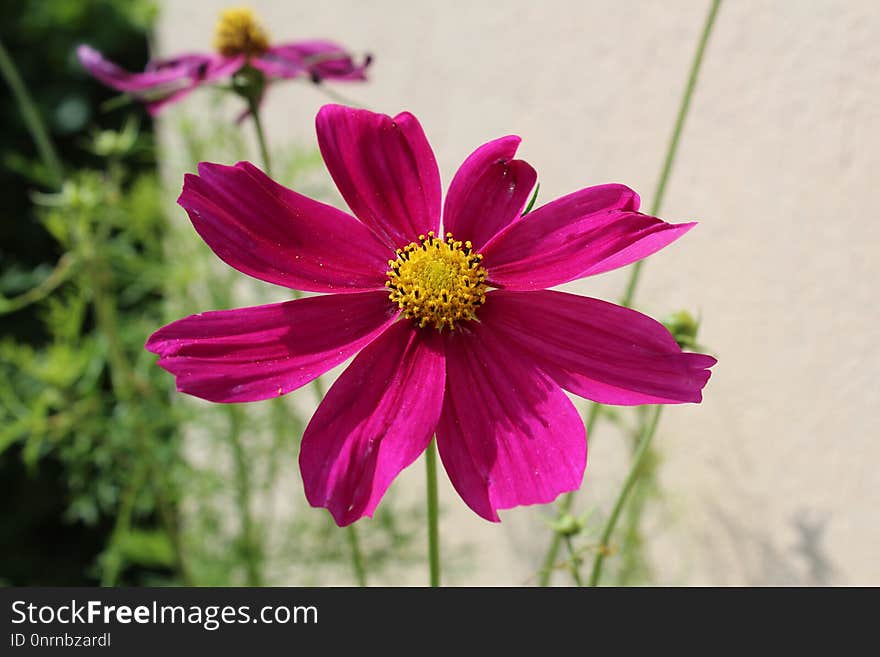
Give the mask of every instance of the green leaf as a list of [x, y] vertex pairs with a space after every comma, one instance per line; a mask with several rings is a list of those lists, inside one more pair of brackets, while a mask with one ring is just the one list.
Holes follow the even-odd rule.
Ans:
[[158, 530], [130, 529], [118, 536], [115, 548], [118, 553], [128, 563], [146, 566], [153, 566], [172, 567], [174, 563], [174, 552], [172, 544], [167, 534]]

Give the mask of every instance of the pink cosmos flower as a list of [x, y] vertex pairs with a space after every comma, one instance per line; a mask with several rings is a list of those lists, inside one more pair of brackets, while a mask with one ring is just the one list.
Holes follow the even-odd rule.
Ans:
[[187, 174], [178, 203], [186, 209], [196, 230], [220, 258], [240, 271], [269, 283], [322, 294], [277, 304], [196, 314], [159, 329], [145, 345], [176, 378], [179, 391], [217, 402], [248, 402], [287, 394], [355, 355], [321, 403], [303, 435], [299, 460], [308, 502], [328, 509], [341, 527], [372, 513], [392, 480], [421, 454], [435, 434], [444, 467], [461, 498], [481, 517], [498, 522], [498, 509], [547, 502], [581, 485], [587, 457], [584, 423], [563, 389], [601, 403], [622, 405], [699, 402], [715, 358], [683, 351], [662, 324], [636, 311], [610, 303], [546, 288], [630, 264], [664, 247], [695, 224], [671, 224], [638, 212], [639, 196], [621, 184], [585, 188], [522, 215], [537, 175], [527, 162], [514, 159], [520, 137], [506, 136], [481, 146], [461, 165], [446, 194], [441, 231], [441, 186], [436, 160], [419, 122], [409, 113], [390, 116], [329, 104], [317, 114], [317, 136], [323, 158], [353, 216], [281, 186], [246, 161], [232, 166], [201, 163], [198, 175]]
[[180, 100], [201, 85], [229, 78], [248, 66], [259, 71], [269, 80], [309, 77], [316, 83], [326, 80], [347, 81], [366, 79], [365, 71], [372, 58], [368, 57], [358, 65], [342, 46], [327, 40], [311, 40], [271, 46], [266, 34], [249, 9], [227, 9], [222, 14], [217, 26], [215, 41], [216, 54], [184, 54], [173, 58], [150, 61], [143, 73], [130, 73], [104, 58], [98, 51], [84, 44], [76, 48], [79, 61], [86, 70], [105, 85], [143, 101], [151, 114], [155, 114], [167, 105]]

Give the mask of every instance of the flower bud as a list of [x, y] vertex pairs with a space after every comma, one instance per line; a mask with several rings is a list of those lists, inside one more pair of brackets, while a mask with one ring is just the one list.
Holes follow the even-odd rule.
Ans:
[[683, 310], [679, 310], [667, 316], [662, 322], [670, 332], [681, 348], [691, 348], [695, 346], [696, 342], [696, 337], [699, 326], [699, 321], [692, 316], [688, 311]]
[[574, 517], [570, 514], [564, 514], [553, 522], [551, 525], [552, 529], [559, 534], [565, 536], [572, 536], [576, 535], [582, 531], [584, 524], [582, 520]]

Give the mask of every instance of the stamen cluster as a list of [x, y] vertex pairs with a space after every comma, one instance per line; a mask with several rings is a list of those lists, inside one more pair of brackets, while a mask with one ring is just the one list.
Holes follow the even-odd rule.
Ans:
[[444, 328], [453, 329], [458, 322], [476, 319], [476, 311], [486, 300], [486, 271], [481, 264], [483, 256], [473, 252], [471, 241], [462, 242], [454, 240], [451, 233], [447, 233], [445, 241], [437, 238], [432, 231], [426, 235], [420, 235], [418, 242], [413, 242], [402, 249], [397, 249], [397, 260], [389, 260], [388, 280], [385, 285], [390, 289], [390, 299], [397, 304], [405, 317], [413, 319], [421, 328], [430, 325], [439, 330]]
[[269, 38], [250, 9], [240, 8], [223, 10], [217, 24], [214, 43], [216, 50], [224, 56], [247, 55], [258, 55], [263, 53], [269, 48]]

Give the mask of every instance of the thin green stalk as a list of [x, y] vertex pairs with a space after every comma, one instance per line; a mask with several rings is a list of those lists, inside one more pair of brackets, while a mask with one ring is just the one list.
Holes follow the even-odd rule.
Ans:
[[429, 552], [430, 587], [440, 587], [440, 563], [438, 523], [439, 511], [437, 481], [436, 446], [433, 438], [425, 453], [427, 492], [427, 512]]
[[251, 96], [248, 96], [248, 104], [255, 130], [263, 164], [264, 171], [270, 178], [272, 175], [272, 171], [270, 154], [264, 132], [259, 106], [259, 101]]
[[[236, 404], [224, 404], [223, 409], [227, 416], [228, 424], [225, 439], [229, 448], [233, 466], [234, 501], [240, 524], [237, 539], [245, 571], [245, 583], [249, 586], [261, 586], [263, 581], [263, 566], [265, 559], [265, 547], [267, 543], [254, 517], [253, 506], [253, 487], [250, 461], [241, 435], [245, 424], [246, 416], [244, 407]], [[228, 307], [231, 303], [229, 286], [223, 279], [211, 278], [209, 288], [212, 303], [219, 307]], [[282, 400], [276, 398], [272, 403], [283, 404]], [[275, 421], [273, 414], [273, 426]]]
[[367, 586], [366, 570], [362, 553], [360, 547], [358, 533], [355, 523], [347, 526], [347, 533], [352, 556], [352, 563], [358, 586], [363, 587]]
[[179, 526], [179, 512], [169, 499], [163, 487], [159, 486], [156, 494], [158, 511], [163, 523], [163, 527], [170, 537], [176, 567], [184, 586], [194, 586], [195, 582], [189, 568], [184, 545]]
[[50, 175], [52, 179], [53, 186], [57, 188], [61, 186], [64, 177], [62, 165], [43, 121], [35, 104], [14, 63], [10, 57], [4, 45], [0, 41], [0, 73], [10, 88], [23, 118], [37, 149], [39, 156]]
[[[552, 538], [544, 559], [542, 568], [540, 573], [538, 585], [542, 587], [548, 586], [554, 570], [555, 569], [559, 551], [562, 542], [563, 536], [560, 532], [554, 531]], [[591, 436], [598, 419], [600, 408], [600, 404], [594, 403], [591, 406], [586, 424], [586, 433], [588, 437]], [[558, 506], [557, 518], [561, 517], [570, 512], [574, 499], [574, 492], [569, 492], [564, 495]]]
[[[695, 53], [667, 149], [649, 213], [655, 216], [660, 211], [677, 152], [680, 140], [688, 113], [709, 38], [711, 34], [722, 0], [712, 0]], [[560, 534], [555, 531], [544, 560], [539, 582], [539, 586], [548, 586], [557, 557], [561, 541]], [[638, 261], [632, 268], [621, 302], [622, 306], [631, 306], [641, 276], [643, 261]], [[560, 503], [558, 516], [564, 515], [571, 508], [574, 492], [567, 494]], [[598, 404], [594, 404], [589, 418], [594, 421], [587, 424], [587, 434], [591, 435], [592, 426], [595, 422], [593, 410], [598, 415]]]
[[[367, 576], [366, 563], [360, 547], [360, 542], [357, 528], [355, 524], [351, 524], [346, 529], [350, 550], [352, 565], [358, 586], [363, 587], [367, 587]], [[323, 400], [325, 393], [324, 386], [319, 376], [311, 382], [319, 403]]]
[[146, 462], [141, 461], [137, 465], [133, 475], [129, 480], [120, 500], [120, 508], [116, 518], [108, 549], [102, 562], [101, 587], [115, 587], [122, 567], [122, 560], [119, 550], [119, 543], [123, 536], [129, 531], [136, 497], [142, 485], [147, 472]]
[[[289, 434], [301, 436], [304, 430], [304, 422], [294, 413], [290, 413], [283, 398], [276, 398], [270, 404], [270, 429], [273, 435], [266, 472], [262, 484], [262, 490], [270, 493], [274, 490], [283, 459], [275, 456], [286, 452], [287, 438]], [[264, 516], [267, 520], [263, 531], [264, 545], [271, 546], [275, 545], [273, 531], [279, 528], [279, 523], [274, 522], [277, 495], [269, 494], [264, 502], [265, 508]]]
[[234, 405], [226, 405], [225, 408], [229, 416], [230, 429], [228, 438], [233, 457], [236, 492], [236, 500], [241, 520], [241, 547], [245, 564], [246, 582], [248, 586], [262, 586], [262, 562], [263, 552], [257, 526], [254, 520], [251, 501], [251, 485], [249, 465], [241, 437], [244, 415], [242, 409]]
[[[119, 330], [118, 316], [116, 304], [104, 287], [111, 273], [93, 254], [86, 263], [91, 272], [93, 302], [97, 327], [107, 340], [111, 385], [118, 400], [131, 404], [140, 390], [152, 390], [139, 384], [136, 373], [130, 366]], [[177, 525], [177, 519], [172, 505], [166, 494], [164, 473], [157, 471], [148, 436], [144, 433], [142, 424], [138, 423], [135, 428], [134, 441], [157, 482], [156, 487], [157, 505], [163, 526], [171, 540], [176, 566], [184, 585], [191, 585], [192, 582], [184, 552], [184, 548]], [[92, 255], [95, 251], [93, 245], [88, 245], [85, 250]]]
[[359, 102], [354, 100], [323, 84], [316, 84], [315, 87], [320, 92], [324, 94], [336, 103], [347, 106], [368, 109], [366, 106]]
[[19, 310], [27, 306], [40, 301], [50, 294], [58, 287], [69, 279], [74, 270], [75, 261], [71, 254], [67, 253], [62, 256], [49, 276], [33, 288], [15, 297], [7, 299], [0, 294], [0, 315], [11, 313]]
[[[367, 576], [366, 563], [362, 552], [360, 548], [360, 544], [357, 527], [352, 523], [346, 529], [348, 536], [352, 566], [359, 586], [363, 587], [367, 587]], [[319, 404], [323, 400], [325, 393], [324, 387], [321, 378], [317, 377], [311, 382]]]
[[[667, 186], [674, 164], [683, 130], [688, 114], [709, 39], [721, 4], [721, 0], [712, 0], [692, 62], [687, 81], [660, 174], [649, 213], [656, 216], [661, 210]], [[615, 525], [633, 487], [643, 471], [642, 465], [650, 450], [650, 445], [657, 427], [662, 407], [658, 407], [648, 425], [642, 425], [645, 430], [643, 437], [634, 455], [630, 471], [602, 534], [600, 547], [595, 557], [589, 585], [596, 586], [600, 578], [608, 544]], [[621, 300], [622, 306], [631, 306], [643, 268], [644, 261], [639, 261], [634, 265], [624, 294]]]
[[92, 276], [92, 288], [96, 322], [107, 342], [107, 356], [111, 368], [110, 375], [111, 383], [117, 398], [124, 401], [130, 401], [132, 397], [134, 388], [134, 375], [129, 372], [127, 358], [119, 331], [115, 303], [106, 293], [104, 289], [105, 271], [91, 266]]
[[[258, 101], [249, 97], [248, 102], [254, 125], [265, 173], [271, 177], [272, 172], [270, 155], [261, 118]], [[352, 566], [357, 579], [358, 585], [363, 587], [367, 585], [367, 579], [365, 563], [361, 550], [357, 530], [353, 524], [346, 529], [351, 553]], [[313, 380], [312, 385], [319, 403], [325, 395], [325, 391], [322, 380], [318, 377]], [[296, 294], [296, 298], [300, 298], [300, 294]], [[280, 399], [274, 403], [281, 403]]]
[[[692, 62], [687, 82], [681, 101], [662, 167], [655, 190], [649, 214], [656, 215], [660, 212], [665, 195], [668, 181], [672, 172], [680, 140], [693, 96], [704, 57], [705, 52], [722, 0], [712, 0]], [[624, 294], [620, 305], [631, 306], [640, 277], [644, 261], [640, 260], [634, 265]]]
[[619, 522], [620, 526], [618, 542], [620, 555], [620, 567], [616, 575], [615, 584], [619, 586], [627, 586], [640, 581], [651, 581], [651, 572], [643, 554], [644, 541], [641, 530], [642, 518], [645, 510], [656, 492], [656, 486], [654, 470], [656, 470], [656, 459], [652, 458], [655, 450], [651, 449], [643, 461], [641, 474], [630, 493], [626, 507]]
[[600, 539], [600, 543], [595, 557], [588, 586], [597, 586], [601, 576], [602, 567], [610, 546], [610, 541], [618, 519], [632, 489], [641, 475], [643, 461], [648, 452], [659, 422], [663, 406], [656, 406], [653, 414], [641, 438], [633, 458], [630, 470], [619, 493], [611, 513], [603, 529]]
[[572, 541], [571, 536], [566, 535], [564, 539], [566, 544], [569, 555], [569, 568], [576, 585], [581, 588], [583, 584], [580, 575], [580, 559], [575, 550]]

